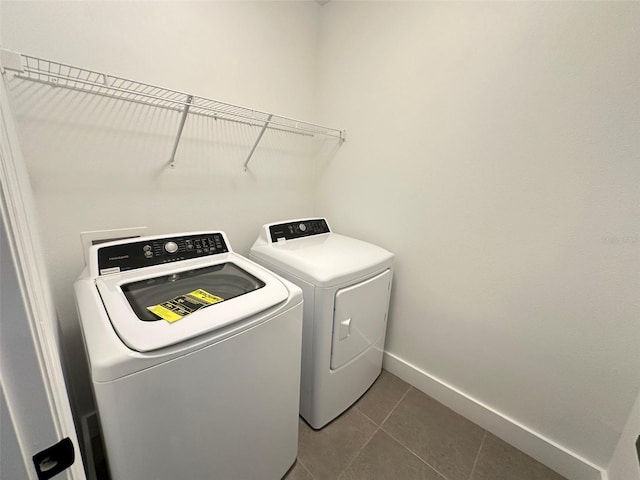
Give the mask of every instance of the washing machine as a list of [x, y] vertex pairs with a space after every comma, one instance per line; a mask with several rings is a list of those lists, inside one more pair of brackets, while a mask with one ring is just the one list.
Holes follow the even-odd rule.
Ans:
[[372, 384], [381, 372], [393, 270], [393, 254], [373, 244], [332, 232], [325, 218], [317, 218], [271, 223], [263, 226], [248, 257], [302, 288], [304, 301], [300, 405], [300, 414], [314, 429], [320, 429], [352, 405]]
[[224, 232], [214, 231], [143, 237], [91, 246], [89, 264], [75, 284], [75, 296], [112, 480], [238, 479], [281, 479], [296, 459], [297, 446], [303, 295], [298, 287], [232, 251]]

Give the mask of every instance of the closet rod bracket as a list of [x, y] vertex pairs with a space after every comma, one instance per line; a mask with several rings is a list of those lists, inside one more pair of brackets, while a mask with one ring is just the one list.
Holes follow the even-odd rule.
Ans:
[[189, 110], [193, 102], [193, 95], [188, 95], [183, 109], [182, 114], [175, 141], [173, 147], [169, 164], [170, 168], [175, 168], [175, 157], [180, 140], [184, 127], [187, 117]]
[[270, 122], [273, 116], [272, 114], [269, 114], [266, 121], [262, 127], [260, 132], [244, 164], [244, 171], [246, 172], [248, 169], [248, 165], [254, 153], [264, 134], [269, 125]]

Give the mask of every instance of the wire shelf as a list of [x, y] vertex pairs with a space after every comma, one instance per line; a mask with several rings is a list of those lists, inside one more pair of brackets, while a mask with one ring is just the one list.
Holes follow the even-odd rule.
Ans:
[[244, 165], [246, 169], [251, 158], [266, 129], [276, 130], [299, 135], [336, 138], [341, 142], [346, 139], [345, 132], [341, 130], [264, 112], [128, 79], [37, 57], [2, 50], [3, 69], [13, 71], [18, 78], [139, 104], [181, 112], [182, 116], [169, 165], [174, 166], [175, 155], [187, 115], [198, 115], [252, 126], [260, 129], [257, 139]]

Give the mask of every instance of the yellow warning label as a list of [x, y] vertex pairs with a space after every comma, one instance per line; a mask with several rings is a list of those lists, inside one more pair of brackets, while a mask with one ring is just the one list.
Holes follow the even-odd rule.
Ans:
[[192, 296], [202, 300], [210, 304], [214, 304], [223, 301], [224, 299], [218, 296], [210, 294], [210, 293], [202, 289], [199, 289], [189, 293]]
[[210, 305], [224, 301], [223, 298], [212, 294], [202, 289], [198, 289], [185, 295], [181, 295], [160, 304], [147, 307], [147, 309], [156, 315], [170, 323], [172, 323], [183, 318], [192, 313]]
[[150, 307], [146, 308], [153, 313], [169, 322], [174, 322], [184, 317], [180, 315], [167, 308], [166, 308], [161, 305], [157, 305]]

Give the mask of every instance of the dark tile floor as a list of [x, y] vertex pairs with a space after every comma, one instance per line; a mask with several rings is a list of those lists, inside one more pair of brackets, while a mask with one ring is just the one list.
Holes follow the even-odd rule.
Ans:
[[560, 475], [391, 374], [384, 370], [375, 383], [356, 404], [331, 423], [319, 431], [314, 431], [301, 419], [299, 426], [299, 444], [298, 459], [284, 480], [504, 480], [567, 480]]

